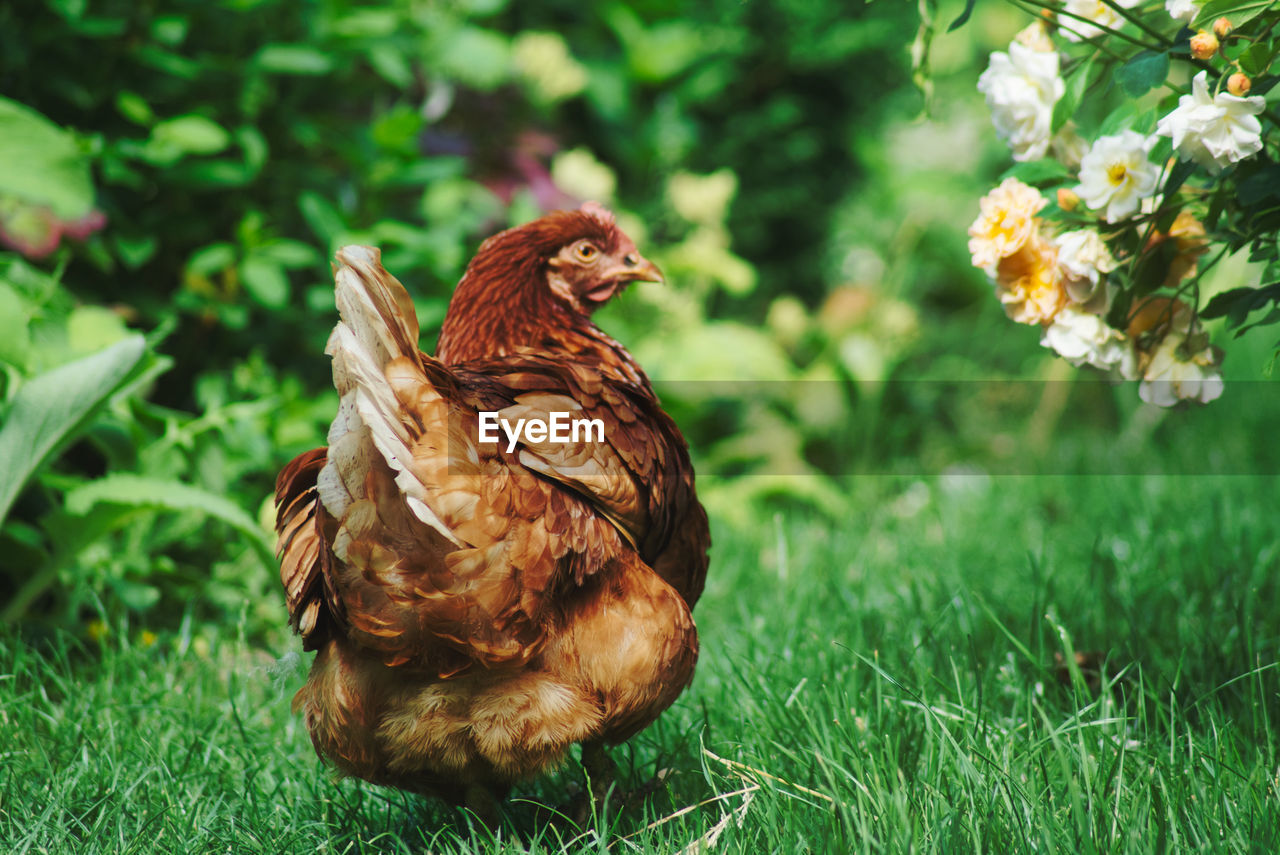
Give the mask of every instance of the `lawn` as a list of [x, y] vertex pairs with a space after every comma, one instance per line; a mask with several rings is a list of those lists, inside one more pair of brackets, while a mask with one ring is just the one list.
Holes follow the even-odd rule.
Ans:
[[[283, 634], [266, 644], [191, 630], [159, 636], [119, 629], [96, 641], [8, 634], [0, 640], [0, 849], [6, 852], [698, 852], [1049, 852], [1280, 851], [1280, 707], [1278, 577], [1280, 529], [1273, 476], [970, 476], [907, 480], [865, 476], [851, 485], [859, 513], [841, 525], [780, 515], [745, 533], [718, 527], [708, 590], [696, 611], [704, 645], [695, 684], [655, 726], [615, 752], [624, 788], [642, 788], [661, 772], [661, 785], [578, 829], [538, 805], [563, 803], [583, 775], [577, 764], [517, 791], [497, 838], [456, 811], [356, 781], [333, 781], [288, 705], [304, 674], [296, 642]], [[1100, 671], [1055, 666], [1055, 653], [1100, 652]]]

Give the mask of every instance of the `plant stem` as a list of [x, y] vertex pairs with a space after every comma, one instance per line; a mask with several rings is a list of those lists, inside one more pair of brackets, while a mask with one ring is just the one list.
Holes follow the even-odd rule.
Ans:
[[1123, 18], [1136, 26], [1148, 35], [1154, 38], [1163, 46], [1161, 50], [1167, 50], [1172, 46], [1173, 42], [1141, 20], [1140, 16], [1133, 13], [1130, 9], [1123, 7], [1115, 0], [1102, 0], [1102, 2]]
[[[1157, 52], [1163, 52], [1167, 49], [1167, 45], [1161, 44], [1151, 45], [1135, 37], [1114, 28], [1098, 23], [1087, 17], [1061, 9], [1057, 5], [1046, 0], [1009, 0], [1015, 5], [1024, 4], [1054, 12], [1060, 17], [1065, 16], [1092, 25], [1107, 34], [1116, 36], [1140, 47]], [[1098, 47], [1097, 37], [1082, 39]], [[1060, 21], [1059, 26], [1064, 27]]]

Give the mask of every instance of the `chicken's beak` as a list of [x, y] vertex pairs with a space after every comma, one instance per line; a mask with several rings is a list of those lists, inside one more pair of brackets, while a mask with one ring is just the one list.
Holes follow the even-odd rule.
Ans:
[[608, 300], [624, 289], [629, 283], [638, 281], [664, 283], [665, 279], [657, 266], [645, 259], [636, 252], [632, 251], [621, 257], [609, 268], [601, 272], [599, 280], [601, 284], [586, 292], [583, 296], [594, 303], [601, 304]]
[[611, 272], [608, 277], [620, 283], [627, 283], [636, 281], [651, 282], [662, 284], [666, 281], [660, 270], [652, 263], [633, 251], [623, 256]]

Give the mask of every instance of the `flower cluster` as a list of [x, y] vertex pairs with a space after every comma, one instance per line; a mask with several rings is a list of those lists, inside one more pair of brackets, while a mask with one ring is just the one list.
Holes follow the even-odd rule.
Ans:
[[[1185, 398], [1208, 402], [1222, 393], [1222, 383], [1217, 371], [1218, 356], [1201, 333], [1198, 321], [1185, 303], [1156, 297], [1141, 302], [1124, 331], [1110, 326], [1106, 319], [1113, 293], [1106, 280], [1118, 264], [1098, 231], [1084, 228], [1053, 235], [1037, 215], [1049, 202], [1034, 188], [1011, 176], [981, 200], [981, 213], [969, 230], [972, 262], [992, 276], [996, 293], [1011, 321], [1042, 327], [1041, 342], [1075, 365], [1091, 365], [1124, 379], [1141, 381], [1140, 396], [1146, 401], [1167, 406]], [[1157, 235], [1159, 241], [1173, 241], [1184, 272], [1192, 269], [1204, 243], [1196, 238], [1198, 224], [1187, 220], [1177, 234]]]
[[[1221, 351], [1211, 345], [1202, 320], [1226, 315], [1229, 325], [1240, 326], [1252, 310], [1280, 300], [1280, 260], [1274, 236], [1279, 222], [1280, 166], [1271, 161], [1278, 124], [1262, 94], [1280, 79], [1269, 67], [1280, 50], [1280, 8], [1254, 3], [1213, 3], [1219, 17], [1208, 21], [1198, 0], [1167, 0], [1162, 10], [1133, 0], [1044, 0], [1045, 14], [992, 57], [978, 84], [996, 128], [1018, 165], [980, 202], [980, 214], [969, 229], [972, 263], [990, 276], [995, 294], [1011, 321], [1041, 328], [1041, 343], [1077, 366], [1088, 365], [1139, 384], [1140, 399], [1166, 407], [1186, 400], [1208, 402], [1222, 395]], [[1229, 290], [1201, 305], [1200, 278], [1221, 256], [1247, 247], [1270, 284]], [[1084, 95], [1117, 100], [1110, 114], [1095, 109], [1074, 115]], [[1138, 99], [1155, 89], [1159, 101]]]

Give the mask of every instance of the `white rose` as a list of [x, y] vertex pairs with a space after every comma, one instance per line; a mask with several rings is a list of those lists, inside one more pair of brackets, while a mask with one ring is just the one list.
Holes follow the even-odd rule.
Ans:
[[1015, 41], [1009, 45], [1009, 52], [996, 52], [991, 55], [989, 66], [980, 77], [977, 88], [984, 96], [998, 134], [1012, 149], [1014, 159], [1020, 161], [1036, 160], [1044, 157], [1050, 142], [1053, 105], [1065, 92], [1065, 85], [1059, 73], [1059, 58], [1056, 52], [1038, 50]]
[[1211, 347], [1189, 356], [1180, 351], [1188, 335], [1172, 330], [1159, 345], [1147, 365], [1139, 389], [1139, 396], [1145, 402], [1165, 407], [1172, 406], [1182, 399], [1207, 403], [1221, 396], [1225, 387], [1217, 363], [1216, 355]]
[[1104, 287], [1105, 275], [1115, 269], [1116, 262], [1105, 243], [1096, 231], [1088, 229], [1064, 233], [1056, 239], [1059, 249], [1059, 264], [1065, 272], [1064, 283], [1071, 300], [1079, 304], [1087, 304], [1080, 307], [1083, 311], [1105, 312], [1107, 305], [1107, 293]]
[[1238, 97], [1224, 91], [1210, 97], [1207, 81], [1207, 72], [1201, 71], [1193, 80], [1192, 93], [1181, 97], [1177, 108], [1157, 122], [1156, 134], [1171, 137], [1175, 149], [1181, 158], [1193, 160], [1215, 173], [1230, 164], [1235, 163], [1260, 151], [1262, 147], [1260, 121], [1255, 117], [1266, 107], [1263, 97]]
[[[1058, 18], [1064, 37], [1071, 41], [1077, 42], [1095, 37], [1107, 31], [1102, 28], [1117, 29], [1125, 23], [1125, 18], [1109, 5], [1101, 0], [1068, 0]], [[1135, 6], [1140, 0], [1117, 0], [1116, 4], [1126, 9]]]
[[1082, 159], [1079, 173], [1080, 183], [1073, 189], [1092, 209], [1103, 211], [1107, 222], [1117, 222], [1136, 213], [1143, 199], [1152, 195], [1156, 189], [1160, 172], [1147, 158], [1155, 140], [1128, 129], [1119, 134], [1099, 138]]
[[1106, 370], [1120, 363], [1127, 349], [1124, 335], [1119, 331], [1107, 325], [1102, 317], [1067, 306], [1060, 310], [1054, 317], [1054, 322], [1043, 330], [1041, 341], [1042, 345], [1050, 348], [1077, 367], [1086, 364]]
[[1166, 0], [1165, 5], [1166, 11], [1173, 19], [1182, 21], [1189, 24], [1193, 21], [1199, 11], [1199, 3], [1195, 0]]

